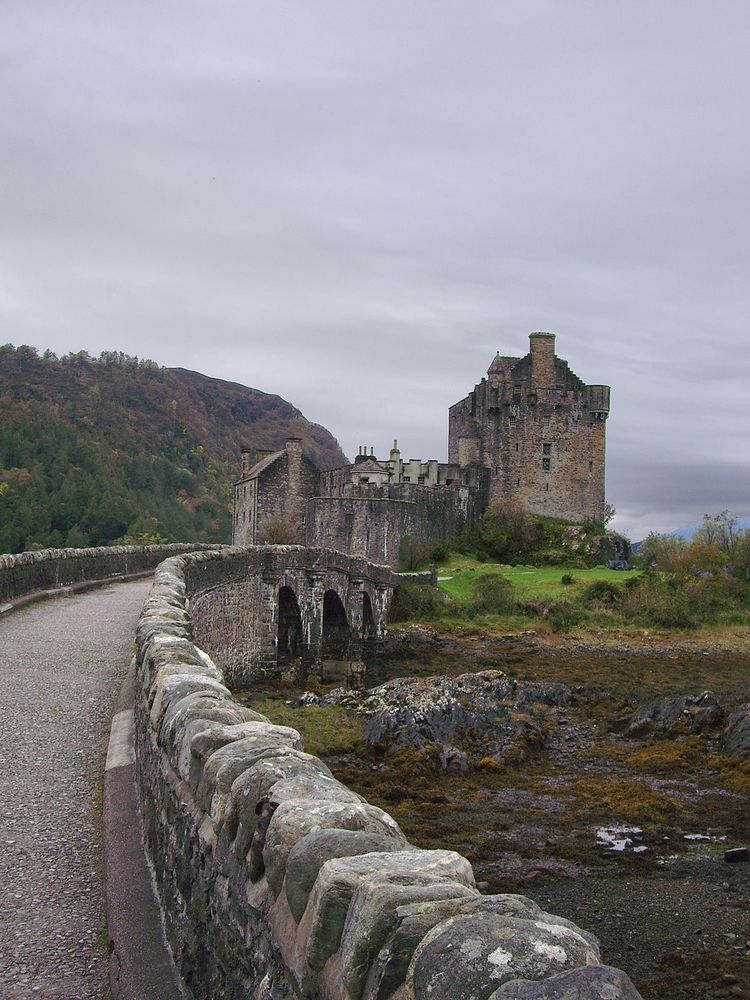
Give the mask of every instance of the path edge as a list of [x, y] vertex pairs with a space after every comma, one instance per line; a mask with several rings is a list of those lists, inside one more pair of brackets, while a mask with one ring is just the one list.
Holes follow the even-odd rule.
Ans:
[[100, 578], [93, 580], [81, 581], [52, 588], [34, 591], [0, 604], [0, 616], [20, 609], [34, 603], [50, 599], [60, 598], [86, 591], [105, 587], [110, 584], [115, 584], [153, 577], [154, 569], [136, 571], [132, 573]]
[[141, 816], [137, 794], [133, 723], [135, 665], [132, 660], [114, 708], [104, 774], [103, 797], [103, 845], [106, 911], [109, 940], [109, 973], [113, 1000], [185, 1000], [186, 996], [165, 937], [161, 910], [144, 844]]

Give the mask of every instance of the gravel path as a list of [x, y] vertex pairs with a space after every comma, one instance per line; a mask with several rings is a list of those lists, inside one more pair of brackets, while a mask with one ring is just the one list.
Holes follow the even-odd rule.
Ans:
[[132, 640], [137, 617], [150, 586], [150, 580], [119, 584], [74, 596], [41, 602], [0, 618], [0, 971], [0, 996], [5, 1000], [24, 998], [99, 1000], [110, 997], [101, 851], [101, 796], [104, 764], [112, 707], [132, 655]]

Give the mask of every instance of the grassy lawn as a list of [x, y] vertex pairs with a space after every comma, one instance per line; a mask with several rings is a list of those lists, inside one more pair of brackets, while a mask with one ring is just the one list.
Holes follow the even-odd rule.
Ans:
[[[571, 600], [585, 587], [597, 580], [609, 580], [622, 585], [626, 579], [640, 574], [639, 570], [623, 571], [610, 570], [605, 567], [596, 567], [588, 569], [569, 569], [562, 566], [549, 567], [509, 566], [479, 562], [467, 556], [453, 555], [438, 568], [438, 577], [451, 577], [439, 581], [439, 588], [458, 601], [464, 602], [469, 600], [471, 583], [478, 575], [491, 574], [501, 574], [513, 584], [517, 599], [521, 601], [542, 599]], [[575, 582], [567, 585], [561, 583], [562, 575], [569, 575]]]

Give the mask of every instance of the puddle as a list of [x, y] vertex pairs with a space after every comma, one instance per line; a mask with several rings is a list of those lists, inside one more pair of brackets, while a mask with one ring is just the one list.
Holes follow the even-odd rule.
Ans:
[[596, 832], [597, 845], [610, 851], [619, 852], [632, 851], [632, 853], [642, 853], [648, 850], [647, 846], [636, 842], [642, 839], [643, 832], [641, 828], [632, 826], [611, 826], [598, 828]]

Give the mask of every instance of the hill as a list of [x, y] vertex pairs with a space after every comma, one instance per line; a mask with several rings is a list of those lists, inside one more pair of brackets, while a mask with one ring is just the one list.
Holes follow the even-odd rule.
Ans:
[[241, 448], [279, 448], [288, 435], [302, 438], [306, 453], [325, 469], [347, 462], [336, 440], [325, 428], [307, 421], [300, 411], [279, 396], [182, 369], [169, 369], [119, 353], [105, 353], [95, 360], [84, 352], [59, 358], [47, 351], [42, 357], [33, 348], [4, 345], [0, 351], [0, 552], [19, 552], [30, 547], [104, 545], [119, 539], [160, 536], [164, 540], [228, 542], [231, 534], [231, 483], [237, 478]]

